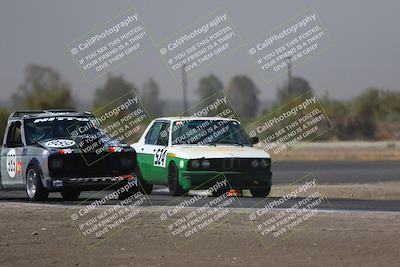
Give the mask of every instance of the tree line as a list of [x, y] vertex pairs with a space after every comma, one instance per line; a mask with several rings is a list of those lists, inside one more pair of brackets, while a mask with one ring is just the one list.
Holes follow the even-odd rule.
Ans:
[[[331, 140], [387, 140], [400, 139], [400, 93], [395, 91], [376, 88], [369, 88], [362, 93], [350, 100], [337, 100], [330, 97], [326, 94], [319, 98], [322, 106], [335, 127], [329, 132], [323, 135], [320, 139]], [[199, 102], [222, 90], [226, 93], [235, 110], [245, 124], [255, 120], [258, 118], [287, 103], [291, 99], [313, 90], [308, 81], [301, 77], [293, 77], [283, 85], [278, 87], [276, 97], [272, 104], [266, 107], [262, 105], [259, 99], [260, 91], [251, 79], [244, 75], [235, 75], [226, 86], [213, 74], [199, 80], [195, 91]], [[18, 109], [55, 109], [74, 108], [77, 104], [73, 96], [71, 85], [61, 77], [59, 73], [50, 67], [32, 64], [26, 67], [24, 80], [12, 96], [13, 108]], [[160, 98], [160, 87], [154, 79], [150, 78], [139, 88], [133, 83], [125, 80], [123, 76], [116, 76], [109, 74], [104, 84], [96, 89], [91, 107], [92, 111], [107, 104], [112, 100], [133, 90], [138, 93], [142, 103], [153, 118], [165, 115], [170, 116], [176, 114], [165, 114], [164, 109], [166, 102]], [[0, 108], [0, 135], [3, 135], [9, 113], [5, 108]]]

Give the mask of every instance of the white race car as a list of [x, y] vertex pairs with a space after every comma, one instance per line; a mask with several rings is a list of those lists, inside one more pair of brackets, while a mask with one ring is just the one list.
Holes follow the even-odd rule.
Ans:
[[144, 191], [150, 194], [154, 185], [168, 185], [171, 196], [181, 195], [193, 189], [209, 189], [209, 180], [226, 178], [230, 186], [219, 188], [217, 192], [213, 192], [214, 195], [220, 195], [230, 189], [242, 190], [249, 189], [254, 197], [264, 197], [268, 195], [271, 189], [271, 159], [269, 154], [262, 150], [254, 148], [253, 144], [258, 142], [257, 138], [249, 138], [237, 120], [213, 117], [167, 117], [153, 120], [147, 128], [137, 143], [132, 144], [136, 151], [138, 164], [137, 175]]

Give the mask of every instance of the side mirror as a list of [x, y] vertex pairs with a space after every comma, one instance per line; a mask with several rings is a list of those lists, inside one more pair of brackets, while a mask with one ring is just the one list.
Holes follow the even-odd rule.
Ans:
[[257, 137], [253, 137], [249, 140], [251, 140], [252, 144], [257, 144], [259, 142], [259, 138]]

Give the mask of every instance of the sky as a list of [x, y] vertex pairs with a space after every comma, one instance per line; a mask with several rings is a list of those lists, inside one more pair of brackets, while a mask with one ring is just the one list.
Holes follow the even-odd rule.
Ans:
[[[355, 0], [323, 1], [289, 0], [277, 1], [255, 0], [244, 1], [238, 0], [217, 1], [213, 0], [147, 0], [143, 1], [123, 0], [70, 0], [66, 1], [54, 0], [0, 0], [0, 101], [6, 101], [24, 79], [24, 69], [28, 64], [33, 63], [53, 67], [71, 84], [75, 98], [84, 101], [90, 101], [96, 88], [105, 83], [106, 75], [98, 78], [89, 83], [85, 80], [67, 48], [68, 44], [124, 11], [133, 5], [141, 20], [156, 43], [178, 32], [183, 28], [220, 7], [224, 7], [244, 42], [250, 42], [262, 36], [308, 7], [312, 7], [332, 40], [332, 46], [314, 57], [298, 65], [293, 65], [293, 75], [305, 77], [318, 95], [326, 94], [337, 99], [347, 99], [357, 95], [371, 86], [400, 91], [400, 51], [400, 33], [397, 15], [400, 8], [400, 1], [383, 1]], [[195, 91], [199, 79], [213, 73], [226, 85], [234, 75], [243, 74], [249, 76], [260, 90], [260, 98], [267, 101], [276, 98], [276, 88], [285, 82], [284, 76], [267, 83], [256, 69], [245, 49], [239, 49], [196, 73], [188, 79], [189, 99], [196, 99]], [[166, 99], [173, 99], [181, 95], [181, 85], [175, 81], [163, 61], [159, 51], [153, 47], [111, 70], [112, 74], [120, 75], [140, 88], [151, 76], [159, 85], [161, 96]]]

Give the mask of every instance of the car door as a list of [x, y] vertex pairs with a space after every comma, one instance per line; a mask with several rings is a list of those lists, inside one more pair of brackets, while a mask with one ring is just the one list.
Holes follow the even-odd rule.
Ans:
[[166, 158], [168, 146], [169, 131], [170, 123], [169, 121], [155, 121], [145, 137], [144, 143], [142, 146], [140, 153], [142, 153], [141, 168], [143, 178], [148, 182], [159, 184], [167, 184], [166, 169]]
[[22, 129], [22, 121], [11, 121], [8, 127], [5, 139], [5, 143], [3, 145], [1, 153], [1, 169], [2, 183], [5, 188], [22, 187], [24, 183], [23, 174], [22, 157], [24, 146], [24, 139]]

